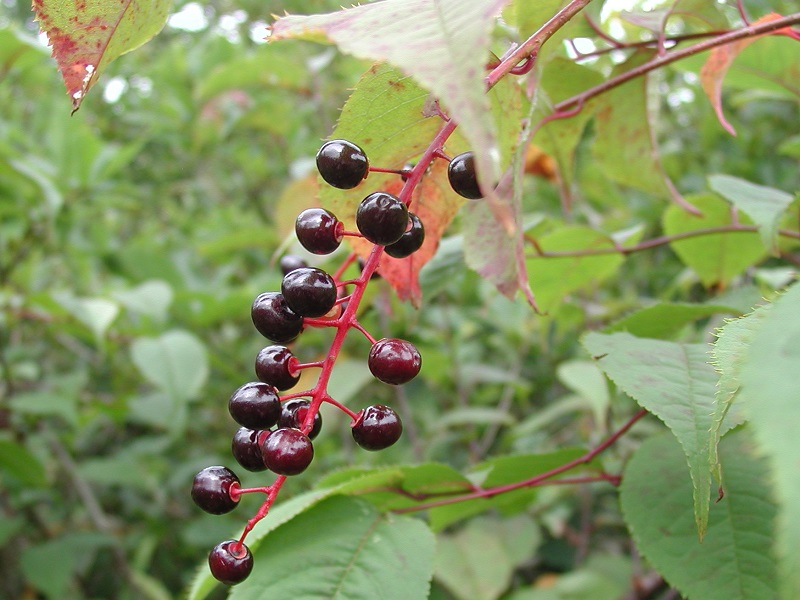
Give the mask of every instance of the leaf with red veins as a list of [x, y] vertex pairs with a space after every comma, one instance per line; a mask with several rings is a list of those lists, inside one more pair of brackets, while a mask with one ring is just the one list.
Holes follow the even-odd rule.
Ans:
[[59, 0], [33, 0], [33, 8], [41, 29], [48, 37], [55, 58], [72, 102], [73, 112], [77, 110], [86, 94], [108, 64], [119, 56], [144, 44], [162, 29], [166, 21], [171, 4], [170, 0], [77, 0], [70, 2]]
[[[703, 89], [708, 97], [721, 125], [732, 135], [736, 135], [735, 129], [725, 118], [722, 107], [721, 98], [723, 81], [730, 67], [740, 52], [763, 35], [769, 35], [773, 34], [786, 35], [797, 39], [797, 33], [793, 31], [791, 27], [787, 27], [775, 31], [770, 34], [764, 34], [739, 40], [733, 43], [714, 48], [700, 71], [700, 78]], [[778, 13], [770, 13], [756, 20], [752, 25], [756, 25], [782, 18]]]

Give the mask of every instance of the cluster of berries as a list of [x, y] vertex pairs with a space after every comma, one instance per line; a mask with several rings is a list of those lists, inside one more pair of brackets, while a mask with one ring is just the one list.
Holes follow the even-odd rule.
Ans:
[[[372, 404], [356, 413], [336, 401], [327, 392], [328, 379], [345, 334], [352, 328], [362, 332], [372, 344], [367, 361], [373, 376], [387, 384], [398, 385], [414, 379], [421, 367], [421, 355], [410, 341], [394, 338], [374, 339], [356, 320], [356, 310], [370, 276], [374, 273], [382, 252], [399, 259], [410, 255], [422, 246], [425, 236], [423, 224], [399, 197], [380, 191], [367, 195], [356, 209], [356, 231], [346, 231], [343, 223], [331, 212], [321, 208], [304, 209], [296, 219], [295, 230], [299, 243], [312, 254], [323, 255], [336, 251], [345, 236], [360, 236], [375, 245], [358, 279], [340, 280], [345, 267], [356, 257], [352, 255], [334, 275], [309, 265], [296, 256], [285, 256], [280, 263], [284, 274], [280, 292], [268, 291], [256, 296], [250, 312], [256, 329], [274, 344], [262, 348], [255, 360], [256, 381], [244, 384], [231, 395], [228, 406], [231, 417], [240, 425], [232, 440], [232, 455], [244, 469], [255, 472], [269, 470], [278, 476], [270, 486], [243, 489], [236, 474], [225, 466], [211, 466], [200, 471], [194, 478], [191, 494], [196, 504], [211, 515], [232, 512], [244, 493], [264, 493], [267, 497], [238, 540], [227, 540], [214, 547], [207, 558], [213, 576], [225, 584], [237, 584], [251, 573], [254, 558], [243, 540], [254, 525], [266, 515], [286, 477], [299, 474], [307, 468], [315, 455], [312, 441], [323, 427], [319, 409], [324, 402], [335, 406], [349, 416], [352, 435], [357, 445], [368, 450], [381, 450], [394, 444], [402, 434], [402, 421], [391, 407]], [[361, 147], [344, 140], [332, 140], [323, 145], [315, 158], [320, 175], [328, 184], [341, 189], [353, 189], [366, 178], [371, 167]], [[337, 330], [326, 359], [302, 364], [287, 346], [307, 327], [329, 327]], [[452, 159], [449, 173], [452, 187], [465, 197], [480, 197], [470, 152]], [[304, 369], [322, 368], [317, 384], [310, 390], [280, 394], [296, 386]], [[396, 171], [404, 177], [407, 171]]]

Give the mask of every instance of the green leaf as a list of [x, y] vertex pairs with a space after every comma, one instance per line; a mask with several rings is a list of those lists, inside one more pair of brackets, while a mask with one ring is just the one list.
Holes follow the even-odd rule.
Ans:
[[711, 430], [712, 437], [709, 449], [709, 463], [712, 468], [712, 473], [722, 488], [723, 476], [718, 454], [718, 446], [721, 436], [730, 429], [746, 421], [746, 415], [742, 407], [742, 399], [737, 393], [741, 385], [741, 370], [746, 361], [751, 343], [773, 305], [767, 303], [744, 317], [729, 321], [715, 333], [717, 338], [712, 347], [710, 362], [720, 374], [715, 396]]
[[432, 574], [434, 537], [425, 524], [419, 519], [380, 513], [366, 501], [335, 495], [323, 501], [270, 533], [254, 554], [256, 566], [248, 579], [232, 590], [231, 600], [270, 600], [276, 598], [326, 598], [342, 600], [370, 600], [384, 598], [416, 600], [427, 597]]
[[53, 390], [24, 392], [15, 394], [9, 402], [15, 413], [42, 416], [59, 416], [76, 428], [79, 422], [78, 409], [78, 390], [58, 389]]
[[131, 344], [131, 356], [134, 363], [145, 378], [175, 401], [182, 402], [196, 398], [208, 378], [209, 371], [207, 354], [204, 344], [193, 334], [180, 330], [173, 330], [155, 338], [138, 338]]
[[518, 515], [510, 519], [499, 519], [495, 517], [480, 517], [471, 520], [462, 528], [451, 534], [438, 535], [435, 563], [435, 577], [451, 591], [456, 598], [463, 600], [495, 600], [507, 588], [516, 567], [531, 557], [541, 542], [541, 535], [538, 528], [531, 518], [525, 515]]
[[603, 334], [590, 332], [583, 339], [584, 346], [597, 360], [597, 364], [619, 388], [636, 400], [638, 404], [655, 415], [667, 425], [679, 441], [685, 453], [694, 487], [694, 500], [697, 530], [701, 540], [705, 532], [708, 517], [711, 476], [708, 457], [717, 374], [708, 361], [708, 347], [703, 344], [681, 344], [660, 340], [637, 338], [626, 333]]
[[660, 303], [638, 310], [604, 328], [602, 333], [627, 332], [638, 337], [664, 339], [670, 339], [680, 334], [684, 327], [700, 319], [718, 314], [736, 314], [740, 312], [735, 308], [718, 304]]
[[742, 179], [726, 175], [713, 175], [708, 178], [710, 188], [728, 200], [732, 205], [748, 215], [758, 227], [764, 245], [769, 252], [776, 255], [778, 250], [778, 226], [780, 218], [794, 199], [792, 195], [777, 189], [754, 184]]
[[35, 160], [13, 159], [8, 162], [12, 168], [35, 183], [41, 191], [49, 214], [55, 216], [60, 210], [64, 202], [63, 195], [48, 173]]
[[[537, 121], [552, 113], [551, 107], [557, 103], [601, 83], [603, 79], [600, 73], [565, 58], [558, 57], [547, 63], [542, 72], [537, 95], [537, 99], [541, 105], [537, 110], [535, 117]], [[592, 109], [588, 106], [570, 118], [552, 120], [541, 127], [534, 137], [533, 142], [539, 145], [543, 150], [556, 159], [559, 169], [559, 174], [567, 182], [571, 182], [573, 178], [575, 151], [585, 128], [592, 117]], [[524, 2], [529, 6], [538, 7], [539, 3]]]
[[24, 530], [27, 523], [23, 517], [19, 516], [15, 517], [5, 518], [0, 521], [0, 547], [4, 547], [16, 534]]
[[59, 304], [92, 332], [98, 345], [101, 343], [106, 331], [119, 314], [119, 306], [112, 301], [102, 298], [79, 298], [67, 293], [55, 292], [51, 295]]
[[[689, 238], [673, 241], [669, 244], [683, 262], [694, 270], [704, 285], [709, 286], [728, 283], [748, 267], [760, 261], [766, 254], [756, 232], [726, 232], [704, 234]], [[679, 206], [672, 204], [665, 212], [663, 218], [664, 233], [669, 236], [683, 235], [708, 228], [714, 228], [732, 225], [731, 209], [729, 204], [713, 194], [703, 194], [686, 198], [689, 202], [702, 212], [702, 216], [691, 215]], [[746, 216], [742, 215], [739, 220], [743, 224], [753, 224]]]
[[294, 37], [318, 39], [322, 36], [336, 44], [342, 51], [362, 58], [389, 62], [413, 77], [440, 99], [449, 115], [457, 121], [463, 134], [475, 151], [478, 169], [485, 182], [496, 181], [500, 171], [500, 153], [495, 125], [492, 120], [484, 80], [490, 37], [497, 15], [508, 0], [445, 0], [386, 0], [380, 2], [348, 8], [332, 14], [305, 16], [287, 16], [279, 19], [272, 25], [271, 40]]
[[36, 457], [23, 446], [10, 440], [0, 440], [0, 474], [13, 477], [25, 486], [34, 487], [43, 487], [46, 483], [44, 467]]
[[624, 597], [629, 590], [632, 573], [630, 559], [615, 555], [592, 554], [583, 566], [557, 576], [553, 583], [549, 582], [539, 587], [520, 588], [503, 600], [618, 600]]
[[610, 397], [606, 379], [596, 363], [584, 360], [569, 360], [560, 364], [557, 369], [557, 376], [562, 383], [585, 400], [592, 410], [595, 422], [600, 429], [605, 426]]
[[[796, 381], [798, 365], [800, 361], [800, 312], [800, 284], [796, 283], [775, 300], [771, 309], [765, 313], [759, 327], [753, 337], [741, 370], [741, 395], [744, 401], [744, 408], [752, 427], [754, 437], [759, 447], [766, 455], [780, 508], [778, 514], [776, 551], [781, 584], [781, 598], [788, 600], [800, 597], [800, 556], [797, 551], [797, 543], [800, 538], [800, 510], [797, 505], [800, 489], [800, 446], [797, 439], [797, 425], [800, 421], [800, 405]], [[724, 462], [726, 481], [730, 486], [730, 475]]]
[[[596, 255], [531, 257], [526, 262], [531, 284], [541, 310], [545, 312], [553, 310], [568, 294], [591, 287], [611, 276], [625, 260], [620, 253], [609, 253]], [[588, 227], [580, 226], [564, 226], [537, 239], [540, 248], [545, 252], [572, 252], [614, 249], [614, 244], [609, 237]]]
[[776, 508], [772, 499], [765, 461], [755, 457], [752, 444], [744, 431], [736, 431], [723, 438], [720, 449], [726, 474], [727, 494], [711, 509], [707, 534], [700, 544], [696, 535], [691, 497], [692, 487], [680, 449], [669, 435], [653, 437], [645, 441], [629, 462], [623, 475], [620, 500], [624, 517], [639, 550], [667, 581], [689, 600], [744, 600], [777, 598], [776, 570], [771, 546]]
[[[610, 178], [621, 184], [639, 189], [667, 200], [671, 195], [654, 141], [651, 121], [654, 117], [648, 105], [648, 85], [649, 77], [636, 78], [616, 87], [596, 98], [594, 110], [596, 133], [592, 148], [592, 155], [599, 168]], [[650, 51], [638, 51], [614, 71], [612, 75], [635, 68], [653, 57]]]
[[58, 0], [36, 0], [33, 6], [42, 31], [47, 34], [73, 106], [73, 112], [79, 108], [84, 97], [110, 62], [119, 56], [142, 45], [159, 32], [166, 22], [171, 3], [167, 0], [97, 0], [86, 3], [71, 3]]
[[110, 536], [96, 533], [71, 533], [25, 549], [20, 556], [21, 570], [28, 582], [51, 598], [64, 598], [69, 597], [68, 591], [72, 577], [78, 572], [88, 567], [95, 553], [99, 548], [110, 546], [114, 543]]
[[129, 310], [144, 315], [149, 315], [161, 323], [166, 319], [168, 310], [174, 296], [171, 286], [163, 280], [148, 280], [128, 290], [122, 290], [112, 293], [113, 297]]

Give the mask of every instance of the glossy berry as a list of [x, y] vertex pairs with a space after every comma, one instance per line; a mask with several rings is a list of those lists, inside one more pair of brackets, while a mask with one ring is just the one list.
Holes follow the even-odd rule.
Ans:
[[[283, 403], [282, 412], [278, 424], [278, 428], [292, 428], [301, 429], [305, 421], [310, 402], [307, 400], [296, 398], [287, 401]], [[322, 426], [322, 417], [318, 410], [315, 416], [311, 431], [307, 434], [310, 440], [316, 438], [320, 431]]]
[[410, 226], [402, 235], [399, 240], [385, 247], [385, 253], [394, 258], [404, 258], [416, 252], [423, 244], [425, 237], [424, 227], [418, 216], [409, 212], [409, 218]]
[[285, 275], [298, 268], [304, 267], [308, 266], [307, 262], [300, 257], [295, 255], [288, 254], [281, 257], [279, 265], [281, 272]]
[[335, 282], [329, 274], [319, 268], [307, 267], [297, 269], [284, 276], [281, 287], [282, 293], [289, 307], [294, 313], [307, 317], [320, 317], [328, 313], [334, 307], [337, 297], [337, 291]]
[[255, 360], [255, 372], [258, 379], [263, 382], [271, 385], [281, 391], [290, 389], [300, 380], [300, 374], [293, 371], [293, 365], [297, 362], [290, 350], [284, 346], [276, 345], [271, 345], [260, 350]]
[[248, 547], [237, 540], [227, 540], [214, 547], [209, 554], [208, 562], [212, 575], [219, 581], [228, 585], [235, 585], [245, 580], [251, 572], [253, 567], [253, 557]]
[[359, 206], [356, 213], [356, 224], [359, 231], [366, 239], [374, 244], [386, 246], [399, 240], [408, 227], [409, 223], [408, 211], [406, 205], [394, 195], [383, 192], [375, 192], [366, 197]]
[[330, 212], [321, 208], [310, 208], [301, 212], [298, 216], [295, 223], [295, 232], [299, 242], [305, 249], [314, 254], [325, 255], [334, 252], [339, 246], [343, 237], [344, 225]]
[[268, 435], [261, 445], [262, 454], [265, 465], [276, 474], [289, 476], [298, 474], [304, 471], [312, 461], [314, 453], [311, 440], [297, 428], [279, 428]]
[[421, 366], [421, 357], [415, 346], [407, 341], [394, 338], [384, 338], [373, 344], [368, 357], [368, 367], [374, 376], [385, 383], [397, 385], [405, 383], [412, 379], [419, 373]]
[[453, 190], [458, 194], [468, 199], [479, 199], [483, 197], [483, 193], [480, 190], [475, 169], [474, 158], [473, 152], [465, 152], [454, 157], [451, 161], [448, 168], [448, 179]]
[[249, 471], [258, 472], [266, 470], [261, 453], [258, 437], [260, 431], [242, 427], [240, 427], [234, 435], [232, 441], [231, 447], [232, 453], [237, 462], [244, 468]]
[[350, 189], [356, 186], [368, 175], [369, 163], [363, 150], [357, 145], [345, 140], [330, 140], [322, 145], [316, 156], [316, 165], [321, 176], [331, 186], [342, 189]]
[[251, 382], [243, 385], [231, 395], [228, 405], [229, 411], [234, 420], [241, 425], [250, 429], [267, 429], [276, 424], [281, 414], [282, 408], [278, 392], [274, 386], [261, 382]]
[[239, 485], [240, 479], [230, 470], [223, 466], [211, 466], [205, 468], [196, 474], [193, 480], [191, 495], [194, 502], [203, 510], [211, 514], [220, 515], [231, 511], [238, 505], [238, 499], [233, 501], [229, 492], [233, 484]]
[[401, 420], [395, 411], [389, 407], [382, 405], [374, 405], [366, 408], [360, 413], [352, 427], [352, 435], [357, 444], [366, 450], [375, 451], [384, 449], [392, 445], [400, 438], [403, 429]]
[[303, 319], [289, 307], [283, 295], [278, 292], [265, 292], [256, 297], [251, 307], [251, 317], [255, 327], [263, 336], [275, 342], [286, 343], [296, 338], [303, 329]]

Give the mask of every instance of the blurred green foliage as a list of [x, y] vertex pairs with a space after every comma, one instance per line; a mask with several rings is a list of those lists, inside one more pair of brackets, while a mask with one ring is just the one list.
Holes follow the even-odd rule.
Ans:
[[[115, 62], [73, 117], [48, 49], [39, 42], [25, 2], [0, 6], [0, 347], [0, 597], [170, 598], [184, 590], [207, 549], [243, 525], [242, 511], [256, 510], [250, 498], [240, 512], [211, 519], [193, 506], [188, 494], [192, 474], [208, 464], [229, 464], [233, 425], [225, 408], [230, 392], [253, 377], [252, 360], [264, 342], [248, 322], [251, 298], [281, 284], [275, 259], [282, 248], [299, 249], [289, 239], [294, 214], [316, 201], [307, 195], [282, 194], [285, 186], [309, 173], [317, 146], [333, 130], [339, 109], [367, 64], [338, 54], [333, 48], [298, 42], [266, 47], [259, 39], [270, 13], [335, 10], [339, 2], [224, 0], [203, 5], [208, 25], [194, 32], [169, 26], [147, 45]], [[323, 476], [343, 467], [439, 461], [461, 470], [503, 452], [544, 452], [596, 443], [632, 414], [635, 407], [614, 390], [598, 389], [598, 376], [577, 337], [651, 301], [713, 302], [743, 311], [787, 281], [783, 263], [771, 258], [738, 274], [729, 289], [706, 289], [666, 245], [611, 261], [594, 279], [547, 290], [549, 316], [536, 316], [521, 299], [508, 300], [463, 265], [463, 240], [455, 227], [422, 275], [423, 310], [400, 304], [384, 282], [375, 281], [361, 321], [375, 334], [408, 338], [425, 356], [421, 378], [397, 390], [372, 381], [364, 364], [367, 348], [362, 340], [350, 339], [336, 373], [334, 398], [346, 403], [358, 395], [397, 406], [406, 424], [406, 442], [378, 456], [356, 451], [343, 418], [331, 412], [310, 471], [286, 485], [285, 498], [308, 489]], [[726, 173], [789, 192], [800, 188], [797, 154], [798, 103], [768, 94], [734, 89], [724, 106], [739, 135], [733, 139], [719, 125], [696, 80], [678, 65], [659, 76], [661, 117], [655, 126], [665, 168], [681, 192], [703, 192], [708, 173]], [[615, 596], [631, 570], [628, 536], [609, 486], [543, 490], [533, 502], [532, 521], [522, 524], [542, 537], [537, 548], [515, 547], [500, 580], [487, 583], [497, 595], [549, 572], [568, 571]], [[596, 166], [589, 146], [597, 130], [591, 124], [576, 148], [576, 182], [581, 191], [568, 217], [562, 214], [556, 184], [528, 176], [524, 203], [536, 235], [577, 248], [586, 226], [608, 235], [634, 227], [646, 237], [660, 234], [664, 202], [617, 184]], [[657, 424], [647, 421], [610, 453], [606, 467], [613, 470]], [[686, 342], [700, 342], [722, 317], [703, 315], [673, 333]], [[301, 358], [313, 360], [327, 350], [325, 331], [304, 333]], [[458, 579], [449, 563], [443, 566], [431, 597], [450, 598], [442, 585]], [[793, 2], [744, 2], [754, 12], [791, 10]], [[471, 533], [464, 529], [446, 539], [449, 561]], [[339, 256], [315, 259], [320, 266], [335, 268]], [[493, 526], [477, 519], [468, 526], [478, 531]], [[244, 474], [244, 484], [262, 482], [258, 475]]]

